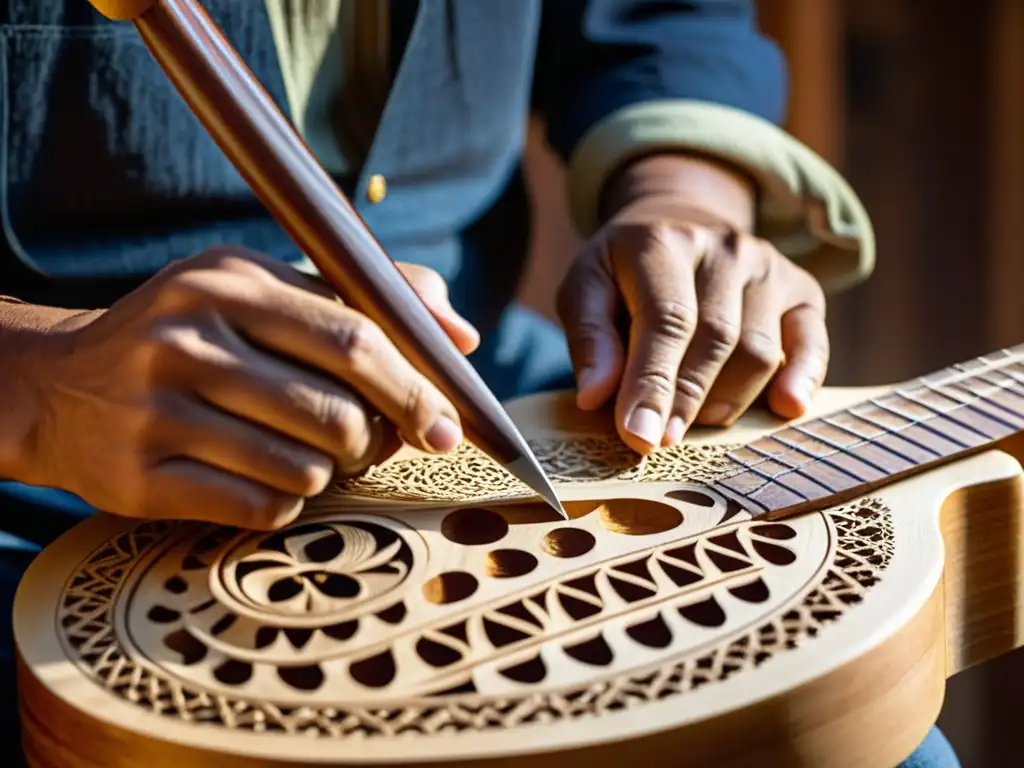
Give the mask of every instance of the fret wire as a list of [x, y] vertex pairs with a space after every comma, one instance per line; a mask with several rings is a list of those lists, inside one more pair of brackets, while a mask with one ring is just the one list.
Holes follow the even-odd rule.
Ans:
[[1024, 374], [1021, 374], [1014, 371], [1009, 371], [1004, 369], [1000, 369], [1004, 374], [1015, 380], [1015, 382], [1019, 384], [1024, 383]]
[[[1014, 391], [1013, 387], [1018, 385], [1018, 382], [1011, 376], [1005, 373], [1003, 375], [1009, 379], [1009, 383], [1003, 383], [993, 380], [983, 373], [979, 373], [955, 383], [951, 386], [958, 386], [962, 389], [967, 389], [963, 385], [964, 382], [974, 379], [979, 380], [991, 386], [993, 390], [1007, 393], [1020, 399], [1024, 399], [1024, 394]], [[1004, 410], [1017, 416], [1024, 416], [1024, 413], [1018, 413], [1007, 407], [1001, 406]], [[979, 398], [988, 401], [988, 395], [980, 395]], [[987, 373], [998, 372], [997, 368]], [[992, 402], [995, 406], [1000, 404]]]
[[810, 437], [826, 444], [836, 449], [837, 452], [862, 462], [885, 475], [891, 474], [888, 470], [875, 464], [869, 460], [856, 455], [851, 452], [852, 448], [858, 447], [868, 442], [863, 440], [850, 446], [846, 447], [840, 445], [824, 437], [820, 437], [808, 432], [799, 426], [794, 426], [793, 428]]
[[745, 499], [749, 499], [754, 494], [760, 491], [774, 482], [783, 487], [807, 501], [811, 500], [810, 499], [794, 489], [779, 481], [778, 478], [785, 472], [777, 476], [770, 476], [758, 470], [754, 466], [749, 466], [745, 471], [729, 477], [721, 479], [724, 481], [749, 472], [756, 475], [766, 482], [748, 491], [738, 491]]
[[[988, 384], [992, 387], [987, 394], [982, 395], [978, 395], [959, 382], [949, 386], [956, 387], [964, 391], [971, 396], [977, 397], [979, 402], [983, 402], [1003, 412], [1019, 419], [1024, 419], [1024, 412], [1018, 412], [996, 400], [992, 399], [992, 394], [996, 392], [1007, 392], [1021, 399], [1021, 396], [1011, 392], [1009, 389], [999, 384], [978, 376], [973, 378], [978, 378]], [[1013, 429], [1019, 429], [1016, 425], [1006, 423]], [[991, 416], [992, 419], [1001, 420], [998, 416]]]
[[914, 397], [897, 390], [897, 394], [915, 403], [924, 408], [930, 410], [938, 416], [943, 417], [963, 428], [978, 435], [988, 441], [992, 440], [992, 437], [981, 432], [977, 429], [950, 416], [947, 414], [954, 413], [956, 409], [946, 412], [942, 412], [922, 401], [918, 400]]
[[[812, 499], [797, 489], [780, 480], [785, 474], [788, 474], [794, 470], [790, 470], [782, 474], [773, 478], [770, 482], [773, 482], [782, 487], [785, 488], [795, 495], [800, 497], [807, 501], [811, 501]], [[813, 481], [813, 478], [807, 478], [824, 489], [828, 493], [832, 492], [828, 489]], [[758, 488], [751, 492], [754, 493], [762, 488]]]
[[[875, 407], [906, 422], [895, 426], [855, 411], [851, 408], [807, 423], [788, 427], [809, 440], [814, 449], [772, 434], [760, 438], [774, 441], [787, 450], [781, 454], [771, 453], [750, 443], [743, 446], [753, 457], [752, 462], [729, 456], [740, 470], [731, 477], [747, 473], [764, 483], [748, 492], [729, 491], [729, 495], [738, 495], [747, 502], [767, 511], [771, 507], [752, 497], [774, 485], [803, 500], [811, 501], [813, 497], [786, 481], [787, 476], [795, 475], [828, 493], [835, 492], [815, 476], [814, 469], [820, 463], [857, 483], [869, 482], [831, 459], [841, 454], [883, 475], [892, 475], [891, 471], [869, 459], [859, 456], [855, 451], [861, 447], [873, 445], [902, 460], [914, 465], [921, 463], [903, 452], [878, 441], [888, 436], [903, 440], [929, 455], [941, 458], [942, 453], [924, 442], [906, 434], [908, 428], [919, 427], [947, 442], [964, 449], [972, 447], [936, 427], [934, 417], [943, 417], [959, 427], [988, 441], [995, 439], [956, 416], [961, 408], [966, 408], [1006, 428], [1016, 431], [1019, 427], [999, 415], [1003, 413], [1018, 419], [1024, 418], [1024, 413], [991, 398], [995, 393], [1006, 393], [1024, 402], [1024, 372], [1006, 369], [1011, 365], [1024, 365], [1015, 353], [1005, 349], [995, 353], [1003, 356], [1000, 361], [981, 357], [967, 363], [957, 364], [934, 377], [921, 376], [909, 388], [897, 388], [886, 394], [903, 399], [924, 410], [927, 415], [915, 417], [896, 405], [888, 405], [872, 397], [861, 404]], [[848, 446], [812, 431], [816, 423], [855, 438]], [[836, 421], [842, 414], [861, 421], [880, 432], [870, 437], [851, 426]], [[953, 406], [946, 411], [914, 394], [925, 390], [949, 401]], [[791, 452], [810, 460], [801, 465], [780, 457]], [[775, 475], [761, 469], [764, 462], [773, 462], [782, 469]], [[991, 387], [988, 391], [970, 389], [971, 382]], [[1002, 374], [1002, 381], [991, 378], [994, 373]], [[825, 454], [819, 450], [823, 447], [830, 449]], [[990, 410], [983, 410], [979, 405], [987, 406]]]
[[928, 425], [927, 419], [917, 419], [898, 409], [883, 404], [873, 399], [869, 402], [895, 415], [912, 421], [912, 426], [919, 426], [924, 429], [939, 437], [955, 444], [964, 449], [971, 447], [952, 437], [945, 434]]
[[944, 397], [955, 400], [961, 404], [961, 405], [968, 406], [975, 401], [970, 400], [971, 397], [978, 397], [967, 390], [968, 399], [966, 401], [964, 397], [958, 394], [949, 395], [939, 390], [938, 387], [944, 387], [948, 389], [959, 387], [959, 383], [950, 383], [952, 384], [938, 385], [925, 385], [925, 387]]
[[858, 418], [866, 421], [883, 430], [885, 434], [892, 435], [936, 456], [941, 458], [941, 454], [928, 446], [915, 440], [911, 437], [903, 432], [910, 427], [920, 425], [912, 421], [908, 424], [895, 428], [890, 428], [883, 424], [875, 421], [869, 417], [860, 414], [856, 414]]
[[[762, 456], [766, 460], [775, 460], [774, 455], [760, 449], [753, 445], [753, 443], [747, 443], [744, 447]], [[771, 434], [764, 436], [769, 439], [775, 439]]]
[[[820, 455], [814, 454], [796, 444], [777, 436], [772, 436], [775, 440], [797, 452], [809, 457], [812, 461], [803, 466], [812, 466], [819, 463], [828, 465], [832, 469], [845, 475], [858, 483], [862, 483], [866, 482], [864, 478], [859, 477], [849, 470], [829, 460], [829, 457], [839, 455], [845, 452], [834, 450], [827, 454]], [[827, 445], [832, 445], [812, 435], [807, 435], [817, 441]], [[801, 432], [807, 434], [804, 430], [799, 430], [796, 425], [791, 428]], [[879, 467], [873, 467], [879, 471], [882, 471]], [[863, 462], [871, 466], [869, 462]], [[859, 457], [853, 457], [859, 459]]]
[[788, 467], [782, 472], [776, 475], [770, 475], [759, 470], [756, 465], [750, 465], [746, 467], [745, 472], [750, 472], [765, 480], [766, 483], [748, 492], [744, 492], [744, 496], [758, 492], [768, 484], [774, 483], [785, 488], [791, 492], [807, 501], [812, 499], [807, 496], [796, 488], [785, 483], [781, 478], [788, 474], [795, 473], [800, 474], [829, 493], [833, 492], [829, 488], [822, 486], [815, 479], [804, 474], [794, 467]]
[[724, 495], [741, 500], [745, 503], [756, 505], [763, 512], [770, 512], [769, 507], [755, 499], [748, 497], [746, 493], [734, 490], [725, 485], [723, 482], [729, 478], [723, 478], [714, 482], [712, 487], [716, 488]]
[[[984, 417], [992, 420], [1012, 430], [1017, 431], [1017, 426], [1005, 421], [998, 416], [983, 411], [975, 406], [976, 403], [983, 402], [989, 402], [987, 398], [971, 394], [973, 398], [969, 401], [959, 400], [961, 406], [969, 408]], [[927, 385], [926, 386], [940, 396], [953, 400], [954, 398]], [[957, 386], [956, 383], [942, 386], [950, 387]]]
[[[939, 372], [919, 377], [915, 380], [924, 385], [928, 385], [929, 381], [942, 385], [948, 385], [951, 380], [956, 380], [962, 375], [979, 375], [979, 371], [991, 371], [1020, 362], [1020, 356], [1009, 350], [1001, 350], [990, 355], [1003, 354], [1004, 358], [1000, 360], [989, 360], [984, 356], [980, 356], [969, 361], [954, 364]], [[947, 377], [941, 375], [947, 372], [953, 372]], [[974, 368], [970, 367], [972, 363], [978, 365]]]
[[739, 474], [743, 474], [746, 472], [750, 472], [757, 475], [768, 482], [770, 482], [773, 480], [774, 476], [765, 473], [757, 469], [756, 470], [756, 466], [745, 466], [745, 470]]
[[[797, 444], [786, 440], [780, 437], [773, 436], [774, 439], [794, 451], [802, 454], [812, 459], [811, 464], [819, 460], [823, 460], [828, 456], [837, 454], [838, 450], [833, 450], [829, 453], [820, 455], [813, 453], [806, 449], [801, 447]], [[813, 436], [809, 436], [816, 440], [818, 439]], [[796, 429], [795, 426], [790, 428]], [[827, 443], [822, 443], [827, 445]]]
[[[794, 487], [788, 485], [779, 479], [791, 474], [796, 474], [801, 476], [823, 490], [829, 495], [835, 493], [830, 488], [824, 485], [812, 476], [802, 471], [803, 467], [793, 467], [774, 479], [776, 483], [786, 488], [795, 494], [802, 497], [808, 501], [813, 500]], [[811, 464], [805, 465], [805, 467], [814, 466], [813, 461]]]
[[[874, 445], [912, 464], [918, 463], [910, 457], [898, 452], [890, 447], [876, 442], [879, 436], [894, 434], [887, 428], [879, 427], [882, 431], [882, 435], [878, 435], [871, 437], [864, 436], [854, 431], [839, 424], [834, 423], [826, 417], [821, 420], [856, 437], [861, 438], [863, 442], [853, 447], [858, 447], [863, 444]], [[854, 454], [855, 458], [862, 459], [860, 455]], [[856, 419], [861, 417], [851, 413]], [[850, 413], [848, 410], [844, 412]]]
[[[888, 405], [872, 397], [859, 405], [875, 407], [900, 419], [904, 423], [892, 425], [850, 408], [801, 425], [787, 427], [808, 440], [810, 448], [773, 434], [764, 436], [787, 450], [781, 454], [773, 454], [750, 443], [743, 446], [754, 463], [730, 457], [742, 474], [747, 473], [764, 481], [762, 485], [748, 492], [737, 492], [723, 485], [724, 492], [766, 511], [791, 503], [776, 491], [773, 502], [770, 487], [774, 485], [798, 498], [811, 502], [812, 497], [786, 481], [787, 476], [796, 475], [811, 483], [811, 487], [834, 493], [830, 487], [813, 475], [816, 465], [822, 464], [859, 484], [870, 481], [835, 463], [834, 458], [841, 455], [884, 475], [892, 475], [891, 471], [855, 453], [857, 449], [872, 445], [908, 463], [920, 466], [920, 462], [901, 451], [879, 441], [892, 436], [917, 448], [923, 454], [942, 458], [944, 453], [906, 433], [908, 429], [919, 427], [948, 444], [964, 449], [974, 447], [941, 429], [941, 419], [986, 441], [996, 439], [966, 421], [964, 408], [974, 412], [984, 428], [986, 420], [1015, 431], [1019, 429], [1009, 418], [1024, 419], [1024, 413], [993, 399], [994, 394], [1005, 393], [1024, 402], [1024, 370], [1010, 370], [1011, 366], [1024, 369], [1024, 347], [1019, 353], [1011, 349], [1003, 349], [964, 363], [958, 363], [935, 375], [921, 377], [882, 396], [903, 399], [925, 413], [912, 416], [897, 404]], [[854, 443], [844, 445], [814, 431], [816, 423], [854, 438]], [[861, 421], [879, 432], [870, 437], [856, 430], [856, 421], [849, 425], [835, 420], [843, 415]], [[948, 411], [919, 397], [926, 391], [952, 404]], [[810, 459], [801, 465], [780, 457], [790, 453]], [[774, 462], [782, 471], [773, 475], [761, 469], [765, 462]], [[753, 495], [768, 492], [768, 504], [758, 501]], [[829, 448], [829, 452], [821, 453], [821, 447]], [[1000, 374], [1000, 380], [993, 379], [994, 374]]]
[[[967, 388], [963, 386], [963, 383], [971, 380], [978, 380], [991, 386], [996, 391], [1008, 392], [1018, 397], [1024, 397], [1018, 393], [1013, 391], [1011, 388], [1018, 383], [1014, 378], [1004, 372], [1003, 375], [1010, 379], [1009, 384], [1004, 384], [993, 380], [986, 375], [999, 371], [999, 369], [994, 369], [981, 373], [977, 373], [953, 383], [951, 386], [958, 386], [963, 389]], [[979, 396], [984, 399], [986, 396]]]
[[[953, 364], [953, 367], [964, 372], [971, 372], [969, 366], [971, 362], [978, 362], [982, 368], [991, 369], [1001, 367], [1016, 362], [1020, 359], [1020, 355], [1007, 348], [1003, 348], [994, 352], [979, 356], [970, 361]], [[1000, 355], [1003, 357], [998, 360], [991, 360], [991, 356]]]
[[[987, 378], [984, 375], [980, 374], [976, 377], [997, 388], [1001, 391], [1023, 400], [1024, 400], [1024, 393], [1016, 391], [1012, 388], [1018, 383], [1012, 380], [1009, 384], [1003, 384], [997, 381]], [[1024, 416], [1024, 414], [1015, 414], [1020, 415]]]
[[[760, 455], [764, 460], [778, 461], [772, 455], [755, 447], [751, 442], [740, 447], [740, 450], [745, 449]], [[751, 464], [736, 458], [730, 454], [726, 454], [731, 461], [743, 468], [735, 474], [741, 474], [745, 471], [754, 469], [761, 461]], [[771, 438], [771, 435], [765, 436]]]
[[[825, 437], [819, 436], [809, 432], [800, 425], [794, 425], [793, 429], [832, 448], [838, 453], [848, 453], [847, 449], [840, 445]], [[858, 445], [861, 443], [857, 443], [853, 445]]]
[[870, 442], [871, 438], [857, 432], [850, 428], [840, 424], [833, 422], [829, 416], [819, 418], [818, 421], [822, 422], [853, 436], [864, 442]]

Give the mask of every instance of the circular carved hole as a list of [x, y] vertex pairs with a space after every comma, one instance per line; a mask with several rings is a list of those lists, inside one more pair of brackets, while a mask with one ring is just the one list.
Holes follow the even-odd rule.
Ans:
[[563, 558], [570, 558], [582, 556], [591, 550], [596, 543], [593, 535], [586, 530], [564, 527], [547, 532], [543, 540], [542, 545], [543, 550], [553, 556]]
[[528, 552], [516, 549], [499, 549], [488, 553], [485, 565], [488, 575], [495, 578], [512, 578], [526, 575], [535, 569], [538, 564], [536, 557]]
[[451, 571], [437, 575], [426, 582], [423, 586], [423, 594], [429, 602], [440, 605], [454, 603], [468, 598], [476, 591], [478, 583], [475, 577], [469, 573], [461, 571]]
[[629, 535], [646, 535], [666, 532], [680, 525], [683, 521], [682, 515], [676, 508], [660, 502], [641, 499], [616, 499], [606, 501], [600, 511], [600, 520], [606, 529], [615, 533]]
[[586, 501], [576, 501], [564, 502], [563, 506], [569, 518], [573, 520], [586, 516], [597, 509], [602, 506], [604, 502], [598, 501], [584, 500]]
[[454, 543], [468, 546], [473, 545], [483, 545], [495, 543], [507, 535], [509, 527], [505, 519], [494, 511], [478, 508], [458, 509], [448, 514], [442, 522], [441, 531], [446, 538]]

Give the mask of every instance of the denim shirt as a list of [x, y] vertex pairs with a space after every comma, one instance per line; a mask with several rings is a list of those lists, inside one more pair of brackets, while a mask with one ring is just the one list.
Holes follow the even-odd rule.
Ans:
[[[187, 107], [130, 24], [105, 20], [84, 0], [8, 0], [0, 26], [0, 211], [0, 265], [16, 263], [46, 280], [145, 278], [170, 262], [220, 243], [240, 244], [291, 262], [303, 258]], [[527, 251], [526, 200], [518, 169], [529, 101], [539, 16], [538, 0], [422, 0], [396, 3], [396, 12], [410, 14], [408, 37], [374, 144], [358, 174], [337, 180], [392, 257], [432, 266], [450, 281], [456, 306], [486, 330], [510, 301]], [[205, 0], [206, 9], [282, 111], [288, 107], [265, 3]], [[373, 206], [366, 199], [367, 179], [377, 173], [387, 178], [388, 196]]]

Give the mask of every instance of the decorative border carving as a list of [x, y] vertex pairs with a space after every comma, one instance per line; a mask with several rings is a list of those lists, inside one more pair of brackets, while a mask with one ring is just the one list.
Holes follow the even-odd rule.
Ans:
[[872, 498], [823, 512], [836, 537], [837, 547], [833, 560], [819, 571], [821, 577], [798, 605], [708, 650], [695, 651], [649, 667], [585, 686], [500, 697], [456, 694], [419, 699], [404, 706], [357, 707], [303, 706], [286, 707], [270, 702], [221, 695], [186, 684], [148, 662], [129, 657], [116, 634], [113, 611], [133, 564], [186, 522], [144, 522], [101, 546], [79, 567], [66, 586], [57, 621], [65, 647], [85, 675], [112, 692], [152, 712], [200, 724], [263, 733], [277, 733], [328, 738], [384, 738], [509, 728], [527, 724], [580, 718], [641, 705], [686, 693], [758, 666], [778, 654], [794, 650], [863, 599], [864, 593], [877, 583], [890, 563], [894, 544], [890, 510], [879, 500]]
[[[660, 450], [646, 457], [641, 457], [616, 437], [588, 436], [570, 441], [556, 438], [527, 441], [551, 481], [558, 483], [580, 483], [606, 481], [703, 483], [709, 485], [736, 468], [724, 455], [735, 447], [730, 445], [697, 445], [683, 444]], [[361, 477], [339, 483], [338, 490], [346, 494], [398, 501], [457, 502], [533, 496], [533, 492], [471, 443], [464, 443], [455, 450], [443, 455], [418, 457], [386, 463], [372, 469]]]

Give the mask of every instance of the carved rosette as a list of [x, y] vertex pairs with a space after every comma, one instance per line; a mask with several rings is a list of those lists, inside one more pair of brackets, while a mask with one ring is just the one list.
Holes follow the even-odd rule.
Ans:
[[[702, 484], [675, 480], [649, 487], [645, 499], [600, 499], [570, 523], [524, 517], [498, 506], [476, 510], [429, 509], [390, 514], [338, 510], [325, 501], [301, 522], [274, 534], [262, 534], [191, 523], [144, 522], [94, 550], [65, 586], [57, 620], [65, 650], [89, 679], [152, 713], [211, 727], [332, 738], [376, 738], [485, 730], [592, 716], [684, 694], [752, 669], [804, 644], [855, 606], [885, 571], [892, 554], [891, 512], [877, 500], [861, 501], [792, 523], [750, 521]], [[565, 459], [563, 477], [588, 473]]]

